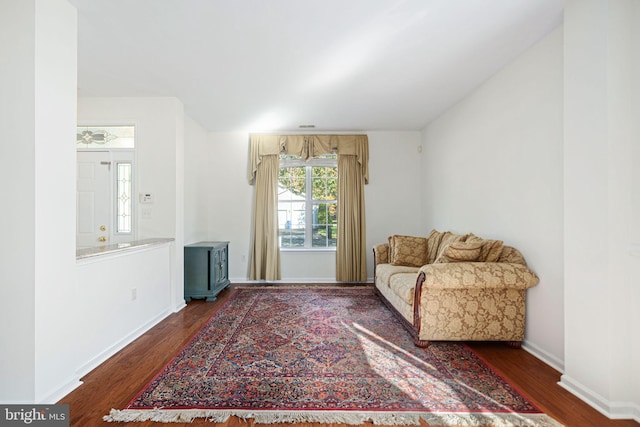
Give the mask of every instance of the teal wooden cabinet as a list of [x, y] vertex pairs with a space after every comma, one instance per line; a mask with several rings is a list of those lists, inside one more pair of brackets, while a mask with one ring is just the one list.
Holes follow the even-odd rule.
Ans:
[[214, 301], [217, 294], [230, 285], [228, 277], [228, 248], [229, 242], [200, 242], [184, 246], [184, 294], [185, 300], [202, 299], [206, 299], [206, 301]]

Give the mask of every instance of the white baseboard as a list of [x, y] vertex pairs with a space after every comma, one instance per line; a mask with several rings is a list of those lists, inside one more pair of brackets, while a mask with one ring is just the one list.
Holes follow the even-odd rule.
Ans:
[[56, 390], [50, 391], [48, 395], [41, 397], [36, 398], [36, 404], [53, 404], [57, 402], [84, 383], [79, 378], [75, 376], [70, 378], [60, 386]]
[[561, 379], [558, 384], [562, 387], [576, 396], [610, 419], [632, 419], [640, 423], [640, 406], [632, 402], [609, 401], [597, 393], [594, 392], [579, 382], [566, 375], [561, 375]]
[[172, 313], [169, 308], [162, 312], [145, 323], [121, 339], [111, 345], [94, 357], [79, 367], [76, 371], [78, 378], [81, 378], [122, 349], [149, 330]]
[[291, 283], [289, 284], [300, 283], [344, 283], [336, 281], [335, 277], [319, 278], [310, 278], [307, 277], [303, 278], [289, 278], [278, 280], [250, 280], [246, 278], [230, 278], [231, 284], [251, 284], [280, 283], [284, 284]]
[[177, 306], [174, 307], [173, 312], [174, 313], [176, 313], [180, 311], [186, 307], [187, 306], [185, 301], [184, 299], [180, 301]]
[[565, 372], [564, 371], [564, 361], [556, 356], [525, 340], [522, 346], [523, 349], [553, 368], [561, 373]]
[[632, 402], [613, 402], [611, 405], [613, 417], [611, 418], [616, 419], [632, 419], [640, 424], [640, 405], [636, 404]]

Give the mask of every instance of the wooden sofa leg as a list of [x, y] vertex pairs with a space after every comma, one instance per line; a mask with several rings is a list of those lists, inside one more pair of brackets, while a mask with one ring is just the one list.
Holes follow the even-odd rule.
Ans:
[[520, 341], [507, 341], [506, 344], [511, 348], [517, 349], [521, 348], [522, 342]]
[[416, 338], [415, 340], [414, 338], [414, 345], [421, 348], [427, 348], [431, 343], [430, 341], [426, 340], [420, 340]]

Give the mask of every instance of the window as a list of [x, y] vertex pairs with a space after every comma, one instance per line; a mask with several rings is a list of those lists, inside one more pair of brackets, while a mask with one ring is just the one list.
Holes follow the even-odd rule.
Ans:
[[337, 238], [337, 157], [334, 153], [316, 157], [304, 162], [300, 157], [288, 155], [281, 155], [278, 190], [278, 216], [280, 247], [306, 249], [336, 248]]
[[116, 233], [132, 233], [132, 162], [117, 162], [116, 187], [116, 210], [115, 214], [116, 218]]
[[135, 127], [131, 125], [125, 125], [121, 126], [81, 126], [77, 127], [77, 141], [76, 139], [77, 148], [134, 148], [134, 143]]

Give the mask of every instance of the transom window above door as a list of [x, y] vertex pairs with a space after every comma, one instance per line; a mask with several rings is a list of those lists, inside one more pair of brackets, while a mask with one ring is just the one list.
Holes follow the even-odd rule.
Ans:
[[116, 126], [77, 126], [77, 148], [134, 148], [135, 134], [135, 126], [129, 125], [120, 125]]

